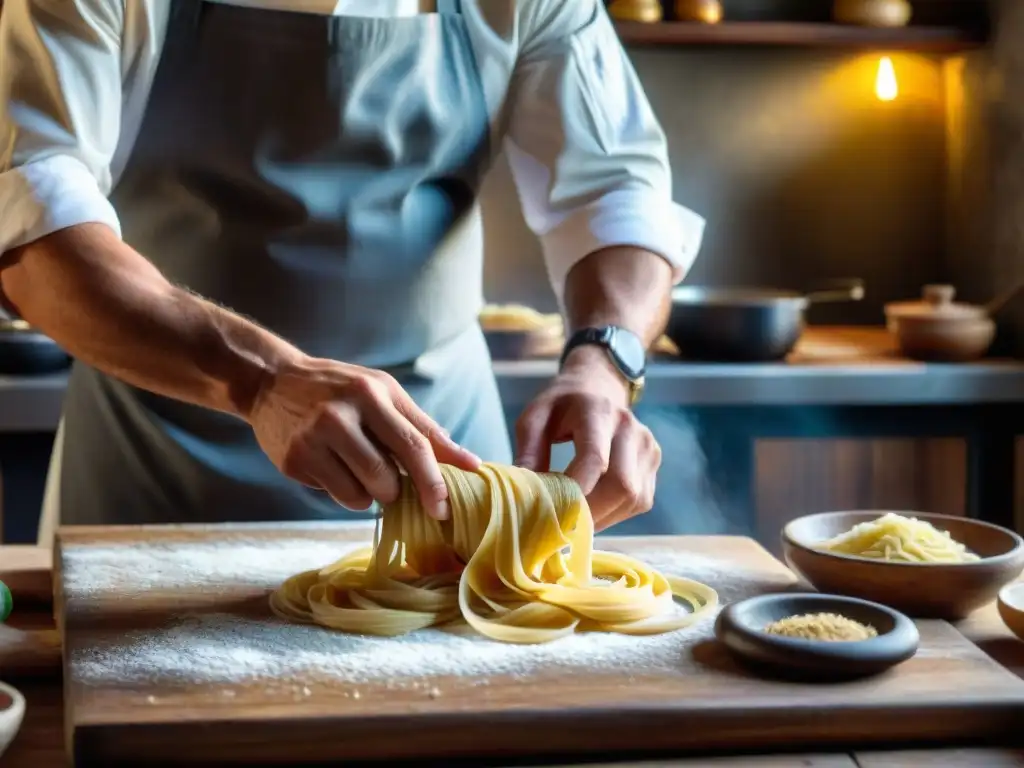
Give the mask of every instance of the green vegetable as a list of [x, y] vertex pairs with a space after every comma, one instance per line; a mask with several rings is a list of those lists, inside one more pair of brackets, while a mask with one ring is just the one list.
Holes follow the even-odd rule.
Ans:
[[8, 587], [0, 580], [0, 622], [4, 622], [10, 614], [13, 607], [13, 597]]

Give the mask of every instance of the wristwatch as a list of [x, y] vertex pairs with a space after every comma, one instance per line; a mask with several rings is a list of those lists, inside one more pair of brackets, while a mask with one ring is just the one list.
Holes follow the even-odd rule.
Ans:
[[635, 405], [641, 398], [645, 387], [646, 351], [642, 340], [634, 333], [627, 329], [615, 326], [582, 328], [571, 335], [564, 347], [559, 367], [562, 368], [569, 354], [578, 347], [586, 345], [594, 345], [604, 348], [613, 364], [623, 377], [629, 390], [630, 406]]

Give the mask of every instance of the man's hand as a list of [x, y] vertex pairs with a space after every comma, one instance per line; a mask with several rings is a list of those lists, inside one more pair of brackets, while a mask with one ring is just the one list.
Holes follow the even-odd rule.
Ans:
[[447, 463], [470, 471], [478, 468], [481, 460], [453, 442], [444, 430], [421, 410], [395, 380], [383, 372], [323, 359], [303, 358], [279, 371], [265, 383], [248, 417], [261, 447], [284, 474], [310, 487], [320, 488], [349, 509], [367, 509], [375, 499], [385, 504], [397, 499], [400, 489], [400, 466], [410, 476], [427, 513], [438, 519], [448, 518], [447, 491], [437, 463]]
[[523, 413], [517, 425], [518, 465], [536, 471], [549, 471], [551, 445], [572, 440], [576, 456], [565, 471], [580, 484], [591, 508], [596, 530], [600, 531], [635, 515], [649, 511], [653, 504], [656, 474], [661, 462], [661, 451], [652, 433], [634, 417], [629, 408], [627, 385], [603, 350], [595, 347], [580, 347], [573, 351], [559, 376]]

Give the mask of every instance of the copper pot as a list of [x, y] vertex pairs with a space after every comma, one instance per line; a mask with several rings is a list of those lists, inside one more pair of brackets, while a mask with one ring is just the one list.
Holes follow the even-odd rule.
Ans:
[[663, 20], [663, 10], [660, 0], [612, 0], [607, 9], [610, 16], [620, 21], [631, 21], [647, 23], [656, 23]]
[[902, 27], [907, 25], [912, 15], [912, 7], [908, 0], [835, 0], [833, 6], [833, 18], [837, 23], [875, 27]]
[[983, 357], [990, 348], [996, 333], [996, 325], [991, 316], [1023, 287], [1023, 283], [1015, 286], [987, 305], [974, 305], [955, 302], [955, 287], [948, 285], [925, 285], [922, 292], [922, 301], [888, 303], [885, 308], [888, 329], [895, 336], [901, 351], [906, 357], [923, 361], [966, 362]]
[[710, 24], [715, 24], [721, 21], [723, 16], [723, 8], [720, 0], [676, 0], [674, 7], [674, 18], [679, 21], [696, 22]]

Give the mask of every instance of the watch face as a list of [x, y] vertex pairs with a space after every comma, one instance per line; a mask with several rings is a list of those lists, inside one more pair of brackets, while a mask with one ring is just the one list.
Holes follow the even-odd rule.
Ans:
[[633, 333], [617, 328], [609, 344], [612, 352], [628, 377], [634, 380], [639, 379], [644, 375], [646, 360], [646, 352], [640, 339]]

